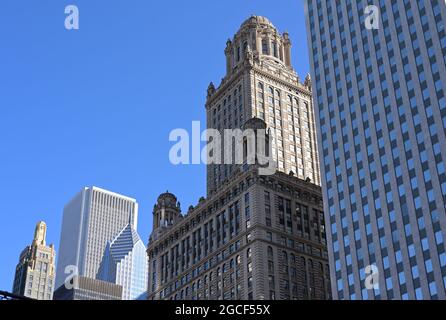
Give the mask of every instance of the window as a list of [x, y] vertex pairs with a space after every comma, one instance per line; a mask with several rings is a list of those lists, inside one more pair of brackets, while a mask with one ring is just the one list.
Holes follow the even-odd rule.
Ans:
[[268, 45], [267, 40], [263, 39], [262, 42], [262, 54], [266, 54], [265, 55], [269, 54], [268, 49]]
[[268, 258], [273, 259], [274, 257], [273, 252], [273, 248], [270, 246], [268, 246]]

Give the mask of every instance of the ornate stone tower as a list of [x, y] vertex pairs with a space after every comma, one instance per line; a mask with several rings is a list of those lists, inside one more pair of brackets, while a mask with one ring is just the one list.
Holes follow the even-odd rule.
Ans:
[[166, 230], [173, 226], [182, 219], [180, 204], [177, 200], [176, 195], [168, 192], [162, 194], [158, 197], [157, 202], [154, 206], [153, 213], [153, 230], [149, 240], [156, 240], [156, 238]]
[[33, 240], [31, 245], [26, 247], [22, 252], [19, 259], [19, 263], [17, 264], [13, 286], [13, 293], [39, 300], [52, 300], [54, 287], [55, 269], [55, 249], [53, 244], [46, 246], [46, 231], [47, 227], [45, 222], [41, 221], [36, 224]]
[[[246, 121], [252, 118], [258, 118], [264, 120], [272, 135], [272, 157], [277, 164], [277, 170], [287, 173], [292, 171], [299, 179], [309, 179], [316, 184], [320, 184], [319, 168], [313, 110], [312, 103], [311, 80], [308, 75], [302, 84], [291, 64], [291, 43], [288, 33], [280, 33], [268, 19], [260, 16], [252, 16], [245, 21], [232, 40], [227, 41], [225, 50], [226, 62], [226, 74], [217, 88], [212, 82], [208, 87], [206, 104], [207, 116], [207, 127], [221, 131], [225, 129], [242, 129]], [[237, 166], [226, 164], [209, 164], [207, 170], [207, 188], [208, 196], [216, 192], [217, 188], [233, 177], [237, 170]]]

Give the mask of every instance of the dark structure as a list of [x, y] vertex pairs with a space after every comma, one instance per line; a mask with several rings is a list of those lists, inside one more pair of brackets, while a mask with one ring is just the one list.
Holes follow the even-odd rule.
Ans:
[[18, 295], [3, 291], [0, 291], [0, 301], [9, 300], [35, 300], [30, 298]]
[[73, 288], [67, 289], [65, 285], [60, 286], [54, 293], [54, 300], [122, 300], [122, 286], [112, 283], [90, 278], [84, 277], [76, 277], [72, 279]]

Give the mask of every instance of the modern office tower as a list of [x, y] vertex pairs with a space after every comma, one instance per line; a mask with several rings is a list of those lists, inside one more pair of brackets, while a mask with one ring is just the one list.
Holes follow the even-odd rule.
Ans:
[[75, 276], [72, 280], [73, 287], [60, 286], [54, 293], [54, 300], [121, 300], [123, 290], [122, 286], [112, 283], [95, 279], [79, 276]]
[[23, 250], [20, 256], [19, 262], [16, 267], [13, 289], [13, 294], [40, 300], [52, 300], [54, 287], [55, 273], [55, 252], [54, 245], [46, 246], [46, 226], [45, 222], [41, 221], [36, 225], [33, 242]]
[[148, 245], [149, 265], [149, 278], [148, 299], [209, 300], [224, 299], [228, 300], [243, 299], [330, 299], [330, 284], [327, 253], [325, 242], [324, 219], [320, 187], [292, 176], [279, 172], [271, 176], [259, 176], [257, 169], [253, 168], [239, 174], [209, 198], [201, 201], [195, 208], [190, 208], [186, 216], [182, 216], [175, 195], [166, 192], [160, 196], [154, 208], [154, 228]]
[[[226, 74], [217, 89], [212, 82], [208, 87], [206, 104], [207, 122], [207, 128], [220, 130], [224, 142], [223, 129], [242, 129], [245, 122], [251, 118], [260, 118], [266, 122], [270, 130], [274, 131], [272, 145], [272, 157], [276, 161], [279, 171], [286, 173], [293, 171], [298, 178], [305, 179], [310, 178], [313, 183], [320, 184], [319, 163], [316, 142], [316, 135], [312, 103], [311, 81], [308, 75], [303, 84], [291, 65], [291, 42], [288, 33], [281, 34], [268, 19], [258, 16], [252, 16], [244, 22], [232, 40], [228, 40], [225, 51], [226, 59]], [[237, 165], [226, 164], [210, 164], [207, 169], [207, 191], [208, 197], [235, 174]], [[224, 152], [222, 147], [222, 160]]]
[[[354, 0], [333, 1], [305, 0], [313, 84], [313, 91], [318, 128], [319, 154], [321, 158], [321, 172], [327, 225], [329, 256], [334, 299], [446, 299], [446, 256], [444, 244], [446, 233], [446, 177], [445, 170], [446, 148], [446, 102], [444, 86], [446, 82], [446, 6], [444, 0], [369, 0]], [[373, 290], [367, 290], [373, 286], [367, 266], [376, 266], [378, 287]]]
[[136, 231], [133, 229], [131, 224], [128, 224], [112, 241], [107, 244], [103, 258], [98, 273], [97, 279], [114, 283], [122, 286], [123, 290], [122, 300], [136, 300], [147, 291], [147, 281], [148, 270], [146, 248]]
[[95, 187], [85, 187], [65, 206], [64, 211], [61, 231], [59, 255], [57, 269], [56, 284], [56, 288], [58, 288], [77, 271], [77, 275], [95, 279], [107, 244], [106, 243], [113, 240], [126, 225], [130, 222], [133, 228], [137, 230], [138, 204], [134, 199], [105, 190]]

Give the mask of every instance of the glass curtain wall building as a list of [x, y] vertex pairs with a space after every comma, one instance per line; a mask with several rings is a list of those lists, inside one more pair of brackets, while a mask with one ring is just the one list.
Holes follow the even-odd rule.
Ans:
[[130, 223], [110, 242], [107, 244], [98, 273], [97, 279], [114, 283], [123, 286], [122, 300], [137, 300], [141, 295], [147, 291], [148, 279], [148, 261], [145, 246], [141, 239]]
[[[446, 299], [446, 258], [444, 241], [446, 229], [446, 177], [445, 170], [446, 148], [446, 102], [444, 86], [446, 82], [446, 5], [444, 0], [305, 0], [309, 46], [312, 71], [314, 102], [318, 131], [318, 141], [327, 226], [327, 235], [333, 294], [333, 299]], [[367, 266], [375, 266], [370, 271], [377, 275], [377, 285], [372, 289]]]

